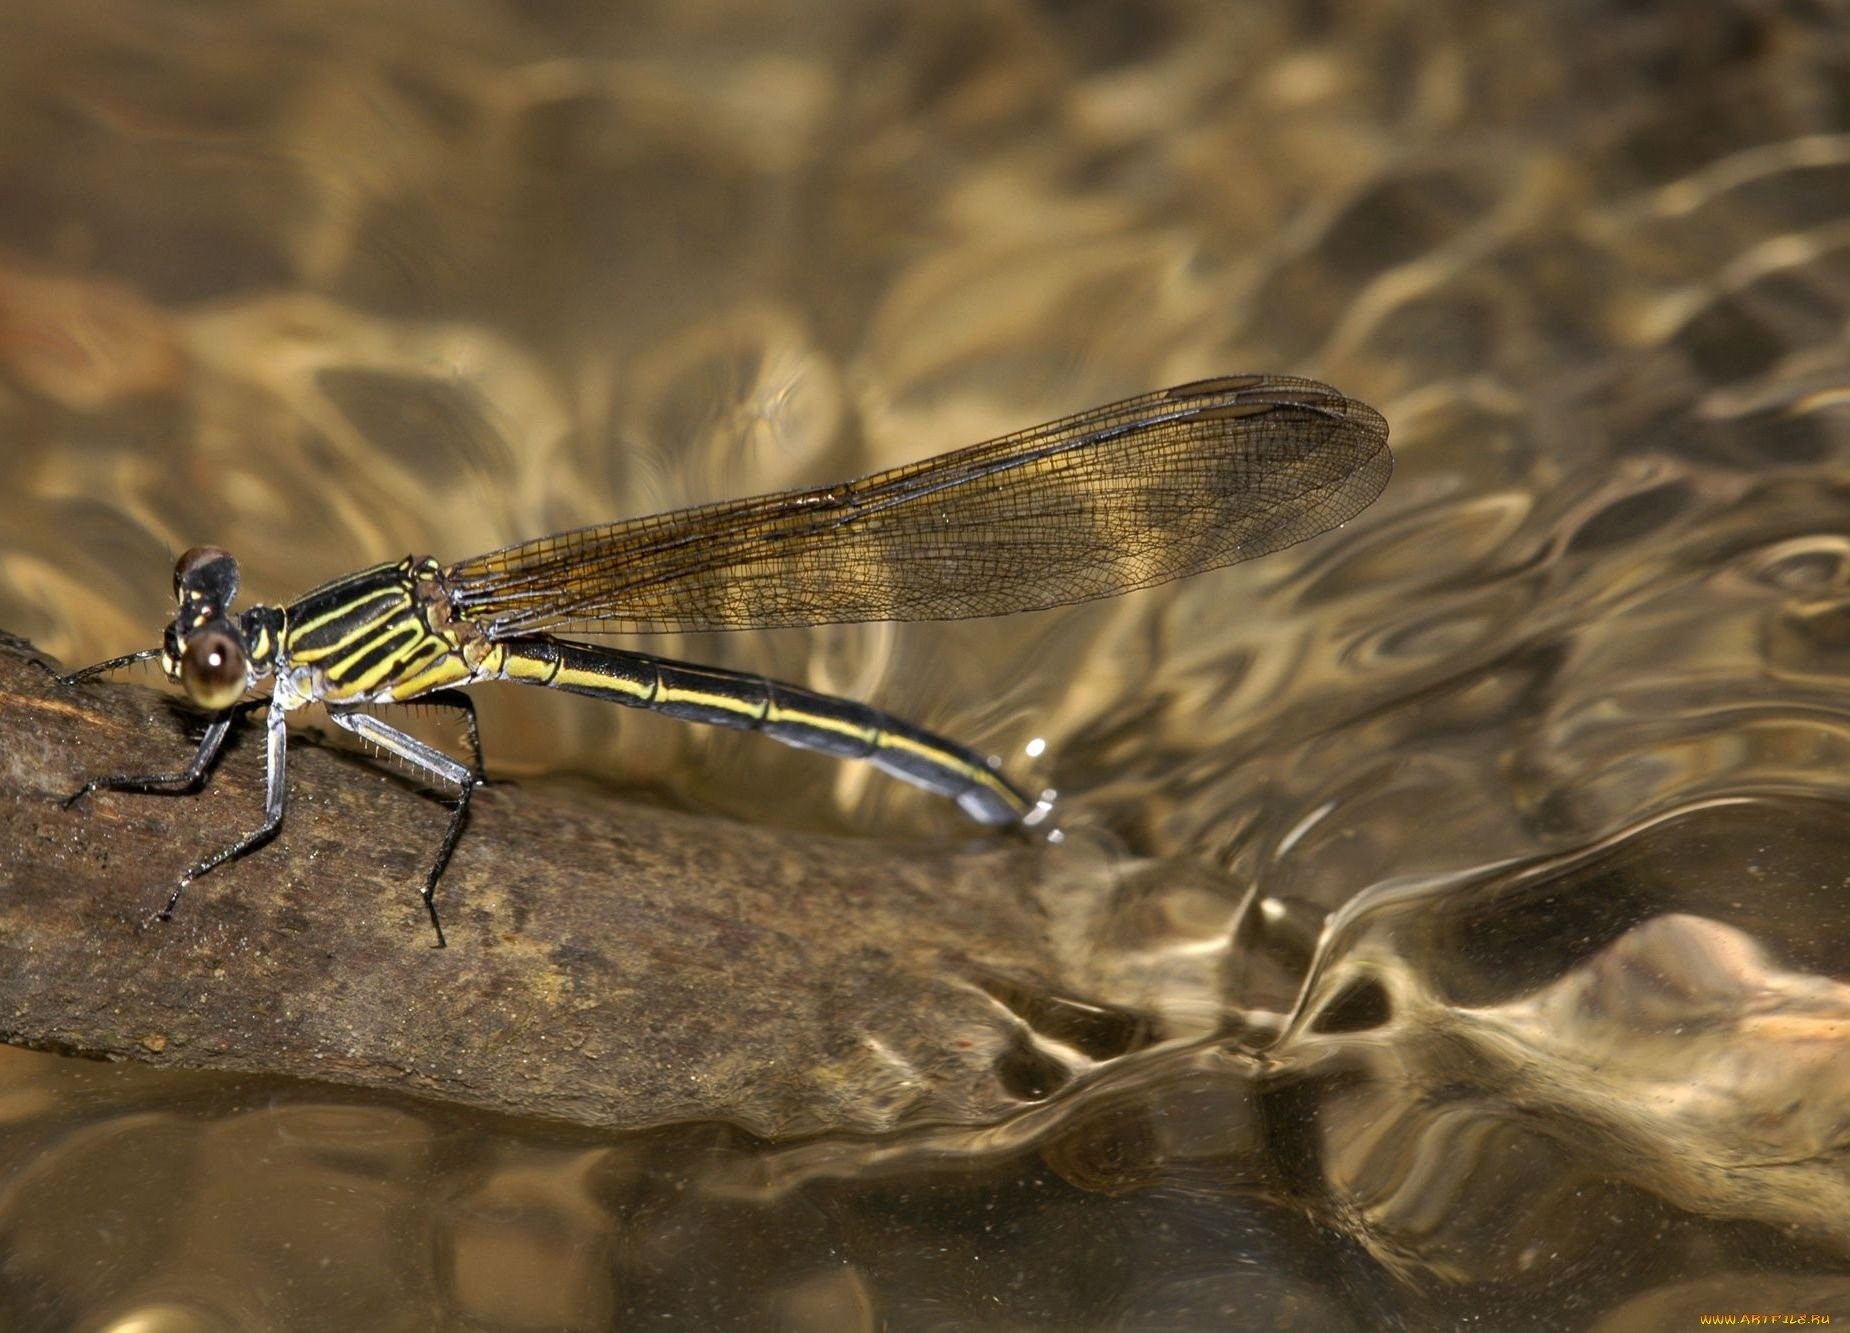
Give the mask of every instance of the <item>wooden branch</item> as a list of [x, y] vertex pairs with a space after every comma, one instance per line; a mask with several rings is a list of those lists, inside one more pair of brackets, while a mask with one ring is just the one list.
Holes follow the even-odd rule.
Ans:
[[903, 1121], [991, 1122], [1050, 1090], [1064, 1075], [1030, 1029], [1063, 1007], [1116, 1054], [1154, 1035], [1141, 1017], [1071, 1003], [1089, 949], [1074, 922], [1053, 923], [1039, 898], [1048, 850], [1000, 837], [946, 849], [793, 833], [547, 790], [485, 787], [439, 894], [451, 947], [436, 949], [417, 892], [446, 810], [364, 759], [291, 736], [288, 817], [276, 842], [192, 884], [173, 922], [150, 922], [182, 868], [260, 822], [263, 763], [260, 728], [246, 723], [198, 795], [99, 792], [67, 810], [59, 802], [90, 776], [184, 764], [203, 722], [178, 700], [147, 688], [100, 681], [60, 687], [16, 638], [0, 641], [0, 1038], [16, 1044], [179, 1065], [286, 1074], [405, 1091], [503, 1111], [621, 1128], [681, 1119], [725, 1119], [766, 1135], [886, 1128]]

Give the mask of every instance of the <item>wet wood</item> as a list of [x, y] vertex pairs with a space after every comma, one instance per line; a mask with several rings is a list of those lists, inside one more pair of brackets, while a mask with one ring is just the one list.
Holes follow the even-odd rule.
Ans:
[[[609, 797], [496, 785], [483, 789], [439, 897], [451, 947], [436, 949], [416, 889], [446, 820], [445, 808], [367, 760], [291, 735], [288, 819], [275, 843], [194, 883], [172, 922], [150, 921], [182, 868], [259, 822], [262, 786], [261, 728], [246, 722], [201, 792], [187, 797], [101, 792], [66, 810], [60, 800], [95, 774], [179, 766], [190, 754], [203, 720], [178, 700], [147, 687], [102, 681], [59, 687], [16, 639], [0, 642], [0, 1038], [15, 1044], [173, 1065], [295, 1075], [415, 1093], [502, 1111], [615, 1127], [722, 1118], [770, 1135], [884, 1127], [919, 1118], [974, 1123], [999, 1119], [1058, 1084], [1063, 1071], [1038, 1051], [1023, 1013], [1068, 1005], [1057, 938], [1038, 889], [1047, 852], [1006, 837], [942, 848], [820, 837], [626, 804]], [[1116, 1051], [1148, 1039], [1134, 1018], [1103, 1024]]]

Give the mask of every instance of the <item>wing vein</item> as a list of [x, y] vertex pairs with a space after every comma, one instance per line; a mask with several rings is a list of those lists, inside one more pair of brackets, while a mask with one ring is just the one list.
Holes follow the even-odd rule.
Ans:
[[1338, 526], [1374, 500], [1392, 473], [1386, 423], [1373, 409], [1315, 381], [1283, 376], [1241, 376], [1201, 382], [1148, 394], [840, 485], [721, 503], [543, 537], [459, 562], [444, 572], [456, 609], [495, 638], [579, 624], [624, 631], [690, 631], [1000, 615], [1108, 596], [1259, 556]]

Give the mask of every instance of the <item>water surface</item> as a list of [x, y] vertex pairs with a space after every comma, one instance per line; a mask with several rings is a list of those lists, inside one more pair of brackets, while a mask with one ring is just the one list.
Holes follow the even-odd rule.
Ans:
[[[1827, 10], [1738, 6], [905, 5], [289, 4], [12, 6], [0, 29], [0, 623], [75, 663], [155, 642], [175, 552], [211, 540], [240, 555], [248, 595], [283, 600], [325, 577], [412, 551], [452, 559], [561, 527], [870, 471], [1168, 382], [1259, 368], [1317, 375], [1388, 415], [1400, 467], [1384, 499], [1341, 531], [1274, 558], [1103, 605], [1001, 621], [660, 640], [653, 647], [858, 696], [995, 751], [1026, 783], [1059, 787], [1071, 840], [1122, 875], [1121, 931], [1094, 966], [1142, 986], [1155, 1041], [1125, 1057], [1047, 1039], [1076, 1079], [1001, 1125], [774, 1144], [713, 1124], [613, 1138], [308, 1086], [6, 1055], [0, 1305], [11, 1328], [430, 1327], [1683, 1328], [1703, 1314], [1850, 1315], [1850, 979], [1846, 975], [1850, 432], [1850, 68]], [[480, 692], [491, 769], [530, 780], [587, 779], [749, 821], [883, 838], [964, 838], [955, 813], [860, 767], [542, 692]]]

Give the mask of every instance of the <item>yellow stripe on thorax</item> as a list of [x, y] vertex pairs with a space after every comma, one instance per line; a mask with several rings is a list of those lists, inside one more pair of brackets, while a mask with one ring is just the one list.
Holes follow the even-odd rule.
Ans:
[[468, 684], [476, 676], [461, 653], [441, 636], [433, 634], [417, 645], [413, 657], [401, 660], [397, 674], [388, 682], [391, 699], [402, 703], [433, 691]]
[[[309, 663], [321, 660], [341, 651], [358, 639], [371, 636], [381, 627], [411, 612], [412, 602], [409, 593], [402, 588], [374, 588], [347, 602], [331, 607], [309, 620], [289, 622], [285, 634], [285, 650], [293, 661]], [[346, 617], [359, 615], [365, 613], [340, 635], [324, 642], [317, 642], [328, 627]]]

